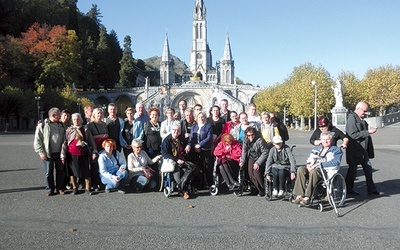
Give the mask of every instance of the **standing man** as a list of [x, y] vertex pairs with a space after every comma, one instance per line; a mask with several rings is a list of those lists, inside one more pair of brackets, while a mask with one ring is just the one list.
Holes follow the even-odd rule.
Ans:
[[194, 113], [194, 117], [197, 117], [197, 114], [202, 111], [203, 111], [203, 106], [201, 104], [197, 104], [193, 107]]
[[181, 120], [185, 120], [185, 111], [187, 107], [187, 101], [185, 100], [181, 100], [178, 105], [179, 107], [179, 111], [181, 119]]
[[[34, 142], [34, 150], [38, 153], [44, 164], [44, 169], [46, 173], [46, 195], [49, 196], [58, 193], [62, 195], [64, 194], [65, 167], [61, 161], [60, 155], [65, 136], [65, 129], [63, 125], [60, 121], [61, 113], [59, 109], [53, 106], [48, 112], [49, 118], [44, 120], [44, 122], [36, 127]], [[54, 167], [56, 170], [56, 182], [54, 182]]]
[[227, 109], [229, 104], [227, 99], [222, 99], [221, 102], [220, 117], [224, 119], [225, 121], [226, 122], [231, 120], [230, 115], [231, 111]]
[[381, 194], [377, 190], [373, 181], [372, 174], [372, 168], [370, 158], [374, 158], [374, 151], [371, 136], [369, 135], [376, 133], [378, 129], [368, 129], [368, 123], [363, 119], [368, 111], [368, 105], [364, 102], [359, 102], [356, 106], [355, 111], [350, 113], [347, 120], [346, 130], [349, 141], [346, 153], [347, 162], [349, 165], [348, 171], [346, 176], [347, 194], [358, 195], [360, 194], [353, 189], [357, 171], [357, 165], [361, 164], [363, 169], [366, 180], [368, 195], [377, 195]]
[[143, 103], [139, 102], [140, 103], [137, 103], [135, 107], [136, 111], [135, 115], [134, 116], [135, 120], [142, 122], [142, 124], [143, 124], [150, 120], [150, 119], [146, 111], [145, 111]]
[[261, 124], [261, 119], [257, 112], [257, 108], [255, 104], [250, 102], [247, 114], [248, 116], [248, 121], [250, 125], [256, 128]]
[[109, 116], [106, 119], [106, 123], [109, 135], [109, 137], [115, 141], [116, 145], [118, 151], [121, 152], [121, 143], [120, 139], [121, 131], [123, 130], [124, 122], [122, 118], [117, 117], [117, 108], [115, 104], [111, 102], [108, 106], [108, 112]]

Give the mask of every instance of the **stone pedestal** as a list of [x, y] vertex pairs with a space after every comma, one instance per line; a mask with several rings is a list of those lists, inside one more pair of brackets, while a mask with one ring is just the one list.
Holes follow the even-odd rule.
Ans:
[[332, 116], [332, 124], [339, 129], [345, 133], [347, 131], [345, 131], [347, 119], [347, 112], [348, 110], [344, 107], [336, 107], [336, 106], [331, 110]]

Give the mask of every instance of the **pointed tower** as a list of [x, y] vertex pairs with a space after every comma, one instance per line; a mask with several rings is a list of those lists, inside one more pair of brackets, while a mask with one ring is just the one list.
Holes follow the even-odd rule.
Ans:
[[190, 71], [196, 76], [205, 81], [207, 78], [207, 74], [208, 70], [212, 68], [212, 62], [211, 51], [207, 43], [207, 32], [206, 13], [206, 9], [203, 0], [196, 0], [193, 13], [193, 30], [192, 34], [193, 38], [192, 43], [192, 48], [190, 54]]
[[167, 85], [172, 84], [176, 81], [175, 80], [174, 61], [170, 53], [169, 45], [168, 40], [167, 34], [166, 33], [163, 52], [160, 64], [160, 85]]
[[221, 85], [229, 85], [234, 84], [234, 61], [232, 57], [231, 48], [229, 39], [229, 35], [227, 33], [226, 39], [224, 53], [223, 57], [221, 58], [220, 65], [220, 81]]

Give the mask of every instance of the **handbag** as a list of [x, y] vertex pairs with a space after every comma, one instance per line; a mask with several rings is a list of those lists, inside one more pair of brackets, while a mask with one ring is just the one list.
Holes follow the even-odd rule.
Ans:
[[174, 172], [175, 168], [176, 162], [171, 159], [164, 159], [161, 166], [161, 170], [160, 171], [164, 173], [169, 172]]

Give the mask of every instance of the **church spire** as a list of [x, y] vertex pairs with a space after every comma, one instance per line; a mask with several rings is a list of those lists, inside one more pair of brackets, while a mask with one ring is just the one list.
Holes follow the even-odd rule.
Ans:
[[194, 8], [194, 20], [205, 20], [206, 18], [206, 10], [205, 6], [203, 2], [203, 0], [196, 0], [196, 2]]
[[235, 79], [234, 68], [234, 61], [232, 57], [231, 49], [230, 44], [229, 36], [227, 33], [226, 39], [224, 53], [221, 59], [220, 64], [220, 79], [221, 79], [220, 83], [223, 85], [229, 85], [234, 84]]
[[162, 56], [161, 61], [165, 62], [169, 62], [171, 60], [171, 56], [169, 47], [168, 38], [167, 34], [166, 33], [165, 39], [163, 52]]
[[230, 45], [229, 36], [227, 32], [226, 39], [224, 52], [224, 56], [223, 54], [222, 60], [227, 60], [231, 61], [232, 59], [231, 47]]
[[162, 57], [160, 63], [160, 81], [161, 85], [167, 85], [172, 84], [175, 82], [175, 78], [174, 61], [170, 53], [168, 38], [167, 34], [166, 33], [165, 39]]

